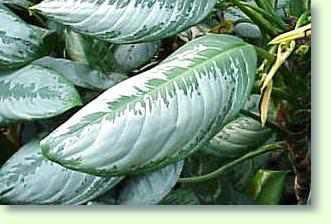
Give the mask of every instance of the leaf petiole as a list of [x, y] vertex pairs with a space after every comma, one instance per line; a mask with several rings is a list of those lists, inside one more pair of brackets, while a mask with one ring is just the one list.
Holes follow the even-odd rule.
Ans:
[[195, 183], [204, 182], [218, 177], [223, 174], [230, 169], [243, 162], [269, 152], [272, 152], [283, 149], [285, 146], [285, 141], [282, 141], [271, 144], [265, 145], [261, 147], [257, 150], [246, 154], [238, 159], [235, 160], [227, 164], [212, 172], [205, 175], [193, 177], [183, 178], [179, 178], [178, 182], [181, 183]]

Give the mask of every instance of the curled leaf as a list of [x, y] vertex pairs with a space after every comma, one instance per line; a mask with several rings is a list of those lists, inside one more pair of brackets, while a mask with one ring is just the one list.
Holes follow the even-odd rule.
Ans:
[[272, 81], [267, 85], [266, 89], [263, 90], [261, 98], [260, 107], [261, 121], [262, 127], [264, 127], [267, 121], [269, 108], [270, 106], [271, 97], [273, 85], [273, 83]]

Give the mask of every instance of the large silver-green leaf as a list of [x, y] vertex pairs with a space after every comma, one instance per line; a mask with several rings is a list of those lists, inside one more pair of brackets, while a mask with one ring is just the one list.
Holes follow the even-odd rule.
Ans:
[[9, 69], [16, 67], [21, 66], [35, 59], [44, 55], [46, 50], [44, 47], [44, 38], [47, 34], [46, 30], [30, 25], [26, 23], [15, 15], [8, 9], [4, 6], [0, 4], [0, 66], [0, 70]]
[[65, 33], [66, 51], [71, 59], [81, 63], [87, 64], [99, 70], [106, 72], [123, 72], [127, 73], [136, 69], [149, 62], [156, 54], [160, 46], [160, 41], [142, 43], [138, 44], [115, 45], [110, 43], [86, 36], [78, 34], [70, 30], [66, 30]]
[[50, 159], [70, 168], [97, 175], [122, 175], [156, 169], [185, 158], [214, 136], [225, 124], [234, 118], [247, 99], [253, 85], [256, 71], [256, 55], [254, 47], [233, 36], [211, 34], [192, 41], [179, 49], [160, 64], [152, 69], [122, 82], [107, 91], [82, 109], [66, 122], [53, 132], [41, 142], [44, 154]]
[[80, 105], [81, 103], [78, 93], [72, 84], [60, 74], [52, 70], [36, 65], [29, 65], [21, 69], [5, 75], [0, 75], [0, 124], [4, 124], [16, 121], [23, 120], [41, 119], [56, 116], [68, 110], [73, 107]]
[[78, 172], [66, 169], [57, 164], [45, 159], [42, 155], [38, 140], [34, 140], [24, 146], [7, 161], [0, 170], [0, 199], [1, 203], [12, 204], [68, 204], [75, 205], [84, 203], [102, 194], [117, 184], [123, 178], [119, 177], [111, 177], [107, 178], [93, 176]]
[[118, 203], [124, 205], [151, 205], [159, 203], [171, 190], [175, 185], [179, 177], [184, 164], [183, 160], [174, 164], [171, 164], [159, 170], [153, 171], [153, 172], [130, 178], [120, 193]]
[[72, 82], [74, 85], [90, 89], [107, 89], [124, 80], [127, 78], [126, 76], [118, 73], [112, 73], [108, 75], [96, 70], [91, 69], [88, 65], [77, 63], [69, 60], [63, 59], [58, 59], [50, 57], [44, 57], [33, 62], [32, 64], [38, 65], [55, 71], [58, 73], [63, 74], [65, 78]]
[[81, 0], [45, 0], [32, 8], [40, 11], [47, 16], [71, 27], [78, 32], [86, 34], [115, 43], [132, 43], [152, 41], [161, 39], [178, 33], [199, 22], [209, 14], [214, 6], [217, 0], [210, 0], [206, 1], [198, 0], [100, 0], [81, 1]]

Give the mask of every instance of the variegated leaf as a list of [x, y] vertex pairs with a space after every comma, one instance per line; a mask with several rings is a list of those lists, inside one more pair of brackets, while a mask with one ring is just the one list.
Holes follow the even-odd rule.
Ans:
[[261, 123], [251, 118], [245, 117], [241, 117], [225, 126], [220, 133], [215, 136], [209, 143], [208, 147], [212, 147], [214, 152], [225, 155], [225, 154], [229, 157], [237, 157], [246, 153], [250, 150], [256, 148], [264, 143], [269, 140], [272, 134], [272, 129], [262, 128]]
[[82, 204], [102, 194], [117, 184], [123, 177], [111, 177], [107, 178], [93, 176], [66, 169], [57, 164], [47, 160], [42, 156], [39, 141], [34, 140], [24, 146], [7, 161], [0, 170], [0, 199], [1, 203], [10, 204], [31, 204], [35, 205], [56, 204], [66, 204], [75, 205]]
[[272, 130], [267, 128], [262, 128], [261, 123], [251, 118], [247, 117], [241, 117], [228, 124], [205, 146], [205, 150], [210, 153], [217, 156], [227, 158], [236, 158], [262, 145], [270, 139], [272, 135]]
[[160, 41], [157, 41], [153, 42], [149, 42], [137, 44], [118, 45], [114, 47], [113, 52], [114, 67], [115, 71], [128, 73], [138, 68], [139, 68], [147, 63], [155, 56], [158, 51], [160, 47]]
[[160, 46], [160, 41], [142, 43], [138, 44], [116, 45], [90, 37], [78, 34], [72, 31], [65, 30], [66, 51], [71, 59], [81, 63], [87, 64], [101, 71], [108, 72], [123, 72], [128, 73], [136, 69], [149, 62], [156, 54]]
[[[189, 176], [198, 176], [207, 174], [242, 156], [247, 153], [257, 149], [271, 139], [273, 134], [272, 130], [268, 128], [262, 128], [260, 122], [241, 114], [239, 117], [229, 123], [213, 138], [206, 144], [195, 154], [187, 160], [186, 165], [189, 171]], [[211, 204], [225, 203], [232, 198], [237, 196], [244, 200], [236, 190], [241, 190], [246, 188], [248, 183], [258, 168], [266, 163], [268, 156], [263, 155], [251, 160], [243, 162], [233, 169], [228, 171], [222, 178], [225, 179], [216, 179], [198, 184], [194, 186], [194, 191], [204, 203]], [[244, 109], [251, 112], [258, 112], [259, 107], [260, 95], [251, 95], [246, 102], [243, 108]], [[229, 192], [223, 192], [225, 187]]]
[[[204, 150], [217, 156], [221, 158], [237, 158], [262, 145], [269, 140], [272, 136], [272, 130], [268, 128], [263, 128], [260, 122], [249, 117], [245, 116], [241, 116], [233, 121], [227, 124], [209, 143], [204, 146]], [[259, 95], [251, 95], [247, 101], [244, 109], [248, 110], [252, 112], [257, 112], [259, 103], [260, 97]]]
[[97, 38], [120, 44], [127, 43], [134, 43], [158, 40], [178, 33], [199, 22], [209, 14], [214, 6], [217, 0], [210, 0], [206, 1], [198, 0], [130, 0], [92, 0], [88, 1], [74, 0], [45, 0], [32, 8], [40, 11], [47, 16], [71, 27], [78, 32], [97, 37]]
[[16, 68], [32, 61], [35, 59], [40, 57], [47, 53], [47, 51], [45, 48], [44, 39], [47, 34], [47, 30], [42, 29], [28, 24], [19, 18], [7, 8], [0, 4], [0, 66], [0, 70]]
[[159, 170], [153, 171], [153, 172], [130, 178], [120, 193], [118, 203], [124, 205], [153, 205], [159, 203], [171, 190], [175, 185], [179, 177], [185, 162], [181, 161], [176, 163], [169, 165]]
[[218, 35], [214, 34], [199, 38], [190, 42], [171, 55], [160, 64], [152, 69], [118, 84], [104, 93], [81, 110], [42, 141], [41, 145], [44, 153], [48, 158], [69, 168], [97, 175], [122, 175], [156, 169], [185, 158], [204, 144], [211, 138], [228, 122], [233, 119], [242, 107], [250, 92], [254, 82], [256, 67], [256, 54], [254, 48], [238, 38], [226, 35]]
[[44, 57], [33, 62], [32, 64], [38, 65], [55, 71], [60, 74], [64, 74], [65, 78], [72, 82], [74, 85], [85, 88], [98, 90], [99, 89], [107, 89], [124, 80], [127, 78], [126, 76], [118, 73], [112, 73], [108, 75], [96, 70], [92, 70], [89, 66], [68, 60], [64, 59], [58, 59], [50, 57]]
[[4, 124], [16, 121], [25, 120], [39, 119], [51, 117], [58, 115], [68, 110], [73, 107], [80, 105], [81, 103], [78, 93], [72, 84], [60, 74], [52, 70], [36, 65], [29, 65], [19, 70], [11, 73], [6, 72], [6, 75], [0, 75], [0, 124]]

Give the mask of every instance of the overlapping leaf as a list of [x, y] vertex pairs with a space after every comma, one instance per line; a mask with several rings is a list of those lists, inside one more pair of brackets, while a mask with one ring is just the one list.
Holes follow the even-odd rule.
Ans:
[[[258, 39], [262, 37], [262, 34], [260, 28], [249, 20], [249, 19], [243, 12], [236, 8], [230, 8], [226, 11], [224, 16], [226, 20], [231, 20], [234, 24], [234, 32], [239, 36], [247, 38]], [[255, 5], [255, 1], [250, 1], [250, 5], [251, 4]]]
[[185, 158], [214, 136], [226, 123], [233, 119], [245, 102], [254, 82], [256, 66], [256, 54], [254, 48], [236, 37], [224, 35], [208, 35], [188, 43], [166, 59], [159, 66], [127, 80], [110, 89], [86, 106], [42, 141], [41, 145], [44, 153], [48, 158], [69, 168], [97, 175], [122, 175], [156, 169]]
[[277, 205], [281, 199], [282, 193], [284, 189], [285, 181], [288, 172], [284, 171], [259, 170], [258, 170], [252, 181], [251, 185], [249, 187], [249, 192], [256, 200], [259, 204], [268, 205]]
[[5, 72], [5, 75], [0, 75], [0, 124], [4, 124], [16, 121], [38, 119], [52, 117], [60, 114], [68, 110], [73, 107], [80, 105], [81, 103], [78, 93], [72, 84], [60, 74], [52, 70], [36, 65], [29, 65], [19, 70], [11, 72]]
[[45, 48], [44, 39], [47, 34], [47, 30], [42, 29], [28, 24], [19, 18], [14, 14], [7, 8], [0, 4], [0, 66], [0, 70], [9, 69], [21, 66], [30, 62], [37, 58], [41, 57], [45, 54], [47, 50]]
[[171, 164], [159, 170], [154, 171], [150, 173], [145, 174], [130, 178], [123, 189], [120, 193], [118, 203], [128, 205], [150, 205], [159, 203], [171, 190], [175, 185], [179, 177], [184, 164], [183, 160], [174, 164]]
[[[240, 117], [226, 125], [205, 147], [206, 151], [222, 158], [236, 158], [243, 155], [247, 153], [253, 149], [253, 150], [262, 145], [269, 140], [272, 134], [272, 130], [268, 128], [263, 128], [260, 122], [249, 117], [245, 116], [240, 116]], [[258, 112], [258, 104], [260, 99], [260, 95], [251, 95], [247, 101], [245, 107], [249, 111], [254, 112]]]
[[82, 204], [102, 194], [117, 184], [123, 178], [119, 177], [113, 177], [105, 178], [92, 176], [63, 168], [57, 164], [47, 160], [42, 156], [38, 140], [34, 140], [24, 146], [8, 160], [0, 170], [0, 202], [8, 204], [32, 204], [36, 205], [55, 204], [68, 204], [73, 205]]
[[87, 64], [103, 72], [121, 72], [127, 73], [132, 71], [149, 62], [158, 51], [161, 43], [159, 41], [136, 44], [116, 45], [103, 41], [98, 40], [87, 36], [81, 35], [67, 29], [65, 32], [66, 51], [71, 59], [81, 63]]
[[150, 42], [137, 44], [133, 44], [119, 45], [115, 46], [113, 50], [114, 66], [116, 71], [121, 72], [130, 72], [138, 68], [147, 63], [155, 56], [158, 51], [160, 47], [160, 42], [158, 41], [154, 41], [156, 42]]
[[105, 72], [109, 72], [113, 70], [113, 51], [112, 53], [113, 44], [103, 41], [97, 40], [97, 39], [76, 33], [69, 29], [65, 29], [64, 33], [65, 45], [65, 49], [68, 56], [73, 60], [80, 63], [89, 65], [94, 68], [100, 71]]
[[72, 82], [74, 85], [85, 88], [92, 89], [107, 89], [124, 80], [127, 78], [126, 76], [118, 73], [112, 73], [108, 75], [96, 70], [91, 69], [88, 65], [73, 62], [69, 60], [63, 59], [58, 59], [50, 57], [44, 57], [33, 62], [32, 64], [41, 66], [55, 71], [60, 74], [63, 74], [65, 78]]
[[13, 4], [18, 5], [23, 7], [27, 7], [26, 8], [30, 6], [32, 6], [32, 2], [27, 0], [0, 0], [0, 4], [4, 4], [2, 3], [9, 4]]
[[214, 7], [216, 0], [200, 1], [202, 0], [170, 0], [172, 1], [159, 0], [155, 1], [151, 0], [144, 0], [140, 1], [134, 0], [115, 0], [111, 1], [105, 0], [94, 0], [90, 1], [70, 0], [65, 1], [59, 0], [45, 0], [32, 8], [40, 11], [47, 16], [71, 27], [78, 32], [86, 34], [115, 43], [132, 43], [152, 41], [161, 39], [178, 33], [202, 20]]
[[[204, 145], [199, 152], [189, 159], [186, 165], [189, 169], [189, 176], [199, 176], [211, 172], [228, 163], [256, 149], [264, 144], [272, 138], [273, 133], [271, 129], [267, 128], [263, 128], [259, 122], [249, 117], [241, 115], [236, 119], [225, 126], [215, 137], [211, 139], [209, 143]], [[194, 190], [199, 197], [203, 202], [208, 204], [215, 203], [234, 203], [237, 198], [242, 203], [252, 203], [253, 200], [249, 200], [249, 198], [238, 191], [246, 188], [258, 168], [265, 163], [267, 156], [263, 155], [253, 160], [246, 161], [239, 165], [234, 169], [228, 171], [226, 175], [219, 179], [216, 179], [195, 185]], [[251, 95], [245, 103], [244, 109], [253, 112], [257, 112], [260, 98], [260, 95]]]

